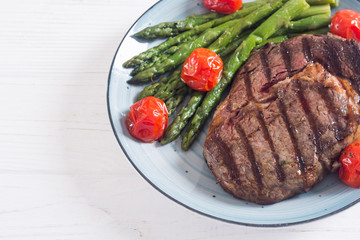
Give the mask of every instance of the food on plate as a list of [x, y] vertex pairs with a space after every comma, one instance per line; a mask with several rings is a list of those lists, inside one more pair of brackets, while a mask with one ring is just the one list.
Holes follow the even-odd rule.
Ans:
[[159, 139], [162, 135], [167, 125], [168, 121], [168, 113], [167, 108], [164, 102], [154, 97], [147, 97], [132, 105], [128, 114], [125, 121], [127, 129], [132, 136], [138, 139], [143, 142], [149, 143]]
[[198, 48], [193, 51], [185, 61], [183, 65], [181, 75], [181, 79], [191, 88], [198, 91], [208, 91], [212, 89], [218, 82], [221, 77], [221, 75], [223, 68], [223, 64], [222, 60], [219, 55], [212, 51], [208, 49], [204, 48]]
[[356, 188], [360, 188], [360, 142], [354, 142], [345, 148], [342, 152], [340, 156], [339, 162], [341, 163], [341, 166], [338, 171], [338, 174], [341, 181], [350, 186]]
[[360, 138], [359, 118], [360, 68], [360, 47], [355, 41], [343, 39], [333, 35], [304, 35], [287, 40], [280, 44], [269, 44], [253, 52], [246, 63], [236, 76], [228, 95], [218, 107], [211, 122], [205, 142], [203, 153], [207, 163], [222, 187], [228, 192], [238, 198], [261, 204], [271, 204], [294, 196], [309, 189], [324, 178], [327, 173], [336, 171], [340, 164], [337, 160], [342, 149]]
[[229, 14], [233, 13], [241, 8], [242, 4], [242, 0], [203, 0], [203, 2], [204, 6], [210, 10], [220, 13], [225, 14]]
[[360, 42], [360, 13], [356, 12], [352, 10], [340, 10], [333, 16], [331, 21], [330, 30], [332, 33], [348, 39], [353, 39], [357, 41], [358, 42]]
[[[323, 34], [328, 32], [328, 25], [330, 21], [330, 9], [329, 0], [323, 0], [311, 1], [317, 4], [323, 4], [308, 6], [304, 0], [285, 1], [281, 0], [258, 0], [248, 3], [244, 3], [242, 9], [232, 14], [210, 20], [204, 24], [197, 25], [193, 28], [168, 39], [159, 45], [143, 52], [124, 63], [124, 67], [135, 67], [130, 74], [133, 78], [128, 83], [141, 83], [152, 82], [139, 93], [138, 100], [148, 96], [154, 96], [164, 101], [168, 108], [169, 116], [176, 112], [178, 106], [185, 100], [187, 95], [191, 94], [190, 99], [183, 108], [178, 111], [174, 119], [168, 127], [161, 142], [165, 144], [170, 142], [177, 138], [186, 126], [190, 126], [188, 131], [183, 135], [182, 146], [184, 150], [189, 149], [212, 110], [216, 105], [223, 91], [231, 80], [230, 75], [235, 73], [238, 67], [236, 59], [240, 57], [240, 62], [244, 62], [252, 48], [257, 49], [269, 42], [281, 42], [289, 38], [303, 33], [314, 34]], [[216, 93], [209, 92], [205, 99], [205, 94], [193, 92], [180, 78], [182, 63], [195, 48], [204, 47], [218, 54], [223, 60], [225, 67], [231, 68], [230, 74]], [[258, 30], [252, 27], [260, 22], [268, 23]], [[281, 9], [280, 14], [274, 12], [281, 8], [291, 9], [289, 13]], [[241, 54], [237, 48], [243, 48]], [[153, 27], [143, 29], [150, 31]], [[158, 74], [162, 77], [157, 79]], [[161, 75], [168, 72], [168, 75]], [[193, 17], [202, 17], [203, 15]]]

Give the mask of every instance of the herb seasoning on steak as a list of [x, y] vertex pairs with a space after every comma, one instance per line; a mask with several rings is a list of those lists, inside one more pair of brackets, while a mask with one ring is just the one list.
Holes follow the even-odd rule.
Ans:
[[246, 63], [238, 73], [227, 97], [217, 108], [207, 134], [204, 147], [204, 156], [208, 165], [223, 188], [235, 197], [260, 204], [271, 204], [294, 196], [309, 189], [324, 178], [327, 173], [335, 171], [339, 166], [337, 159], [342, 149], [360, 138], [359, 124], [360, 58], [360, 47], [355, 41], [342, 39], [331, 35], [301, 35], [277, 45], [271, 43], [258, 50], [254, 51]]

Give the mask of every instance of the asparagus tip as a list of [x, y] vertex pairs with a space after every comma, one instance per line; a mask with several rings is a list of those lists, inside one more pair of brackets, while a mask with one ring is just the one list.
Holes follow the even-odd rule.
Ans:
[[132, 64], [129, 59], [128, 61], [124, 62], [123, 65], [124, 68], [131, 68], [132, 66]]
[[168, 139], [163, 139], [159, 142], [163, 145], [164, 145], [170, 142], [166, 140]]
[[147, 82], [142, 82], [137, 79], [137, 78], [134, 77], [132, 78], [128, 80], [127, 79], [127, 83], [135, 85], [140, 85], [145, 83]]

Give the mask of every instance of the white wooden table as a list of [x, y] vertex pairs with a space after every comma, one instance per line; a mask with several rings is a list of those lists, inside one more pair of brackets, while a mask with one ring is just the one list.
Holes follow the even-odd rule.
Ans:
[[118, 145], [109, 123], [106, 104], [106, 90], [108, 73], [114, 53], [127, 30], [142, 13], [157, 1], [151, 0], [1, 0], [0, 17], [0, 239], [38, 240], [59, 239], [95, 239], [99, 240], [120, 239], [306, 239], [360, 239], [360, 203], [340, 213], [309, 223], [279, 228], [259, 228], [230, 224], [209, 218], [191, 211], [165, 197], [144, 180], [131, 165]]

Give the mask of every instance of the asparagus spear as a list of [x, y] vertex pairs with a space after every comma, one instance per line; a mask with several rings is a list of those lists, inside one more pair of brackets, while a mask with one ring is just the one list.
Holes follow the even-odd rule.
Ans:
[[[140, 100], [146, 97], [151, 96], [152, 96], [156, 93], [157, 89], [160, 85], [160, 81], [154, 83], [150, 85], [149, 85], [142, 90], [138, 95], [137, 99]], [[166, 77], [163, 78], [167, 79]]]
[[183, 101], [185, 97], [188, 93], [189, 91], [189, 87], [187, 86], [183, 86], [185, 87], [180, 88], [174, 96], [165, 101], [166, 107], [167, 105], [168, 112], [168, 116], [171, 116], [175, 111], [178, 105]]
[[307, 9], [305, 10], [297, 16], [292, 20], [297, 20], [305, 18], [316, 15], [325, 14], [331, 15], [331, 9], [329, 4], [324, 4], [326, 5], [321, 5], [311, 6]]
[[273, 37], [266, 40], [262, 42], [255, 47], [255, 49], [258, 49], [262, 47], [268, 43], [270, 42], [275, 43], [275, 44], [280, 43], [288, 39], [288, 36], [286, 35], [282, 35], [274, 37]]
[[313, 30], [301, 32], [293, 33], [289, 33], [285, 35], [283, 35], [272, 37], [261, 43], [256, 46], [256, 49], [258, 49], [270, 42], [277, 44], [287, 40], [287, 39], [298, 36], [304, 34], [325, 34], [329, 32], [329, 28], [328, 27], [324, 27], [322, 28], [318, 28]]
[[168, 96], [161, 96], [160, 94], [165, 91], [166, 91], [169, 85], [173, 85], [175, 83], [176, 85], [176, 80], [180, 80], [181, 66], [180, 66], [170, 74], [167, 76], [162, 77], [158, 82], [154, 82], [151, 84], [145, 87], [138, 95], [138, 100], [148, 96], [155, 96], [160, 99], [164, 101], [169, 97], [172, 95]]
[[190, 30], [180, 34], [174, 37], [171, 37], [166, 41], [157, 46], [153, 47], [142, 53], [134, 57], [127, 61], [122, 65], [125, 67], [133, 67], [139, 64], [143, 61], [149, 59], [153, 56], [159, 53], [164, 51], [170, 47], [179, 43], [182, 43], [184, 39], [201, 33], [208, 29], [215, 27], [235, 19], [241, 18], [246, 16], [255, 10], [260, 6], [256, 5], [251, 7], [250, 7], [225, 16], [220, 18], [215, 19], [203, 24], [196, 26]]
[[294, 21], [290, 21], [288, 25], [283, 27], [275, 32], [272, 36], [273, 37], [284, 35], [288, 35], [290, 33], [299, 33], [314, 30], [325, 27], [330, 23], [331, 19], [329, 15], [325, 14], [320, 14], [322, 15], [317, 15]]
[[306, 0], [309, 5], [318, 5], [329, 4], [333, 7], [337, 7], [339, 4], [339, 0]]
[[226, 56], [235, 51], [236, 48], [241, 44], [243, 40], [245, 40], [248, 35], [253, 31], [249, 29], [250, 30], [245, 31], [237, 36], [236, 37], [233, 41], [229, 43], [226, 47], [220, 50], [220, 51], [216, 53], [222, 58]]
[[291, 21], [288, 27], [287, 31], [290, 32], [301, 32], [307, 30], [311, 30], [321, 28], [329, 25], [331, 21], [331, 16], [328, 14], [322, 14], [318, 15], [312, 16], [295, 21]]
[[225, 15], [219, 13], [211, 12], [212, 13], [207, 13], [199, 15], [189, 15], [185, 20], [179, 21], [169, 22], [165, 22], [158, 24], [154, 26], [148, 27], [134, 34], [134, 36], [139, 38], [146, 39], [164, 38], [176, 35], [187, 30], [189, 30], [196, 26], [210, 21], [217, 18], [223, 17]]
[[180, 134], [182, 130], [186, 125], [195, 112], [205, 95], [205, 92], [198, 91], [194, 91], [187, 105], [182, 108], [179, 113], [171, 124], [167, 127], [161, 140], [161, 144], [166, 144], [171, 142], [177, 138]]
[[160, 99], [165, 100], [173, 96], [177, 89], [178, 89], [183, 87], [187, 85], [185, 83], [181, 81], [181, 77], [180, 76], [182, 69], [182, 65], [178, 65], [180, 66], [170, 75], [169, 80], [169, 81], [159, 87], [157, 92], [153, 95], [156, 97]]
[[160, 90], [154, 94], [154, 96], [160, 99], [167, 99], [173, 96], [179, 88], [186, 86], [187, 85], [183, 82], [181, 80], [180, 74], [173, 79], [173, 81], [167, 83], [162, 91]]
[[[181, 45], [175, 45], [177, 46], [173, 46], [166, 50], [165, 52], [169, 54], [173, 54], [179, 49]], [[196, 39], [198, 36], [197, 35], [193, 37], [192, 40]]]
[[324, 28], [320, 28], [308, 31], [296, 33], [290, 33], [286, 35], [290, 38], [298, 36], [304, 34], [327, 34], [329, 31], [329, 27], [322, 27]]
[[206, 95], [191, 121], [189, 127], [183, 136], [182, 141], [182, 148], [187, 151], [200, 132], [201, 128], [209, 116], [212, 110], [219, 102], [222, 94], [230, 83], [237, 70], [247, 59], [250, 53], [257, 45], [266, 40], [280, 28], [289, 24], [292, 19], [305, 9], [309, 7], [305, 0], [290, 0], [282, 7], [266, 20], [247, 37], [231, 56], [229, 60], [225, 65], [222, 77], [219, 83], [210, 91]]
[[165, 52], [158, 55], [155, 55], [151, 60], [142, 62], [138, 67], [134, 68], [130, 74], [130, 76], [134, 76], [139, 73], [149, 68], [150, 68], [155, 65], [155, 63], [163, 60], [167, 58], [172, 55]]

